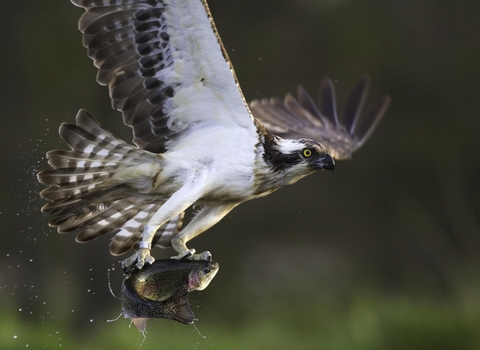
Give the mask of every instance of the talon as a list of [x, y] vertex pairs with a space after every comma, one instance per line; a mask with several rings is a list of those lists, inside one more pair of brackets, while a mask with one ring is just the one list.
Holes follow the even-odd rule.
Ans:
[[188, 259], [192, 259], [195, 254], [195, 249], [188, 249], [181, 253], [180, 253], [176, 256], [172, 256], [171, 259], [183, 260]]
[[154, 263], [155, 261], [155, 259], [149, 254], [144, 257], [143, 266], [148, 265], [150, 265]]
[[129, 277], [129, 276], [137, 271], [136, 267], [134, 266], [128, 266], [123, 263], [125, 262], [122, 262], [122, 269], [127, 276], [128, 279]]
[[199, 254], [195, 254], [196, 250], [194, 249], [188, 249], [181, 253], [180, 253], [176, 256], [172, 256], [171, 259], [183, 260], [187, 259], [189, 260], [206, 261], [211, 263], [212, 259], [212, 255], [209, 251], [205, 251]]
[[151, 265], [155, 260], [150, 254], [150, 249], [145, 248], [141, 248], [130, 257], [122, 261], [122, 267], [125, 273], [129, 274], [141, 269], [146, 265]]
[[212, 262], [212, 255], [209, 251], [205, 251], [199, 254], [196, 254], [193, 258], [193, 260], [201, 260], [206, 261], [210, 263]]
[[181, 260], [189, 259], [194, 256], [194, 253], [190, 251], [187, 251], [189, 252], [185, 252], [187, 253], [183, 255], [184, 256], [179, 259]]
[[137, 267], [136, 269], [135, 264], [137, 262], [137, 258], [136, 254], [135, 254], [130, 257], [122, 261], [122, 268], [125, 274], [131, 274], [137, 271]]
[[212, 260], [212, 256], [210, 252], [209, 251], [205, 251], [203, 252], [198, 254], [194, 254], [188, 258], [191, 260], [200, 261], [204, 261], [211, 262]]

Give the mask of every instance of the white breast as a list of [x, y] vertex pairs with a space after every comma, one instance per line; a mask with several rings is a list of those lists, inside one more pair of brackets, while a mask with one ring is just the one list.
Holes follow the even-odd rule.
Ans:
[[218, 125], [208, 125], [201, 123], [190, 127], [169, 146], [169, 150], [163, 155], [164, 165], [163, 177], [168, 178], [174, 177], [179, 184], [183, 184], [199, 172], [208, 171], [207, 180], [205, 184], [205, 196], [209, 197], [240, 198], [251, 196], [254, 191], [253, 185], [256, 156], [256, 146], [259, 140], [252, 136], [251, 132], [247, 129], [239, 127], [229, 127]]

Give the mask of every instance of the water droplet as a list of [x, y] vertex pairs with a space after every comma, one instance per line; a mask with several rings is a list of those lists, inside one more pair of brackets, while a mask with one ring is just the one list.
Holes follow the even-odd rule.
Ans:
[[201, 338], [204, 339], [208, 337], [205, 336], [201, 333], [200, 332], [196, 325], [195, 324], [191, 325], [193, 326]]

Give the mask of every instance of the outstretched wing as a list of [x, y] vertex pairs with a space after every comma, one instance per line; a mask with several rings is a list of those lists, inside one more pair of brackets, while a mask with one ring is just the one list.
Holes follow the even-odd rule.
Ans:
[[193, 123], [217, 123], [228, 126], [233, 125], [250, 129], [255, 132], [253, 121], [236, 79], [234, 71], [218, 35], [211, 15], [205, 0], [71, 0], [75, 5], [87, 9], [79, 22], [79, 28], [83, 34], [83, 43], [99, 71], [97, 77], [98, 83], [109, 86], [113, 107], [123, 113], [124, 122], [133, 129], [135, 145], [143, 149], [157, 153], [165, 151], [167, 141], [173, 138]]
[[354, 151], [364, 144], [386, 111], [391, 99], [386, 95], [370, 109], [365, 115], [361, 115], [362, 108], [366, 99], [370, 80], [368, 77], [363, 77], [353, 89], [345, 105], [341, 118], [338, 117], [336, 105], [335, 91], [332, 81], [327, 78], [323, 79], [320, 86], [319, 103], [317, 108], [310, 95], [299, 85], [297, 99], [290, 94], [286, 95], [284, 101], [277, 98], [255, 100], [250, 103], [250, 108], [255, 118], [259, 120], [274, 134], [287, 138], [308, 138], [319, 142], [325, 146], [329, 154], [338, 159], [349, 159]]

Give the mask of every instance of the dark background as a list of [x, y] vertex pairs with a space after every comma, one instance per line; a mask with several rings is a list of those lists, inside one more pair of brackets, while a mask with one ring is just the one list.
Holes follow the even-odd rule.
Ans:
[[[247, 100], [295, 92], [298, 82], [315, 96], [321, 77], [328, 75], [334, 82], [341, 105], [353, 84], [366, 73], [372, 77], [371, 102], [388, 92], [393, 104], [367, 144], [349, 162], [338, 162], [334, 173], [319, 172], [268, 197], [242, 204], [213, 228], [190, 243], [197, 251], [210, 250], [222, 269], [204, 292], [189, 294], [199, 329], [164, 320], [149, 320], [143, 348], [289, 349], [294, 347], [328, 349], [480, 349], [480, 117], [480, 20], [480, 1], [453, 1], [253, 0], [209, 0], [209, 4]], [[112, 257], [108, 254], [109, 236], [87, 244], [76, 244], [73, 235], [60, 235], [47, 225], [48, 219], [41, 215], [40, 185], [36, 183], [35, 173], [48, 167], [44, 155], [47, 150], [64, 147], [57, 133], [60, 122], [72, 122], [79, 107], [87, 109], [115, 134], [130, 142], [132, 132], [122, 124], [120, 114], [111, 109], [107, 89], [95, 83], [96, 71], [82, 46], [76, 23], [83, 11], [64, 0], [2, 0], [0, 5], [1, 153], [0, 222], [0, 349], [26, 348], [115, 349], [138, 347], [143, 339], [126, 319], [106, 324], [120, 313], [120, 302], [110, 295], [108, 282], [118, 295], [122, 276], [119, 261], [128, 256]], [[169, 257], [173, 252], [153, 250], [155, 257]]]

